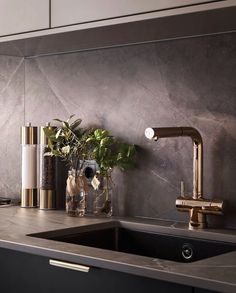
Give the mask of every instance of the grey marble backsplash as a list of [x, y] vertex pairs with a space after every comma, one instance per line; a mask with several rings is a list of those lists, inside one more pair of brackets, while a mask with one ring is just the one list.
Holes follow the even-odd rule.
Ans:
[[0, 56], [0, 123], [0, 196], [14, 198], [18, 198], [19, 196], [21, 184], [20, 179], [20, 170], [21, 166], [20, 157], [20, 132], [19, 128], [24, 122], [24, 61], [22, 58], [14, 57]]
[[161, 139], [157, 142], [148, 141], [144, 136], [145, 127], [190, 126], [197, 128], [202, 135], [204, 146], [204, 197], [225, 199], [228, 203], [228, 208], [224, 217], [211, 216], [211, 221], [215, 224], [236, 228], [236, 33], [229, 34], [123, 47], [51, 56], [24, 60], [14, 57], [0, 56], [1, 137], [0, 154], [1, 158], [0, 177], [0, 190], [2, 196], [19, 197], [20, 183], [20, 161], [19, 128], [24, 122], [30, 121], [35, 125], [42, 125], [56, 117], [66, 119], [71, 114], [81, 117], [85, 126], [91, 124], [107, 128], [115, 135], [128, 142], [138, 145], [137, 168], [125, 173], [115, 170], [114, 175], [115, 186], [114, 211], [116, 215], [149, 217], [184, 221], [188, 220], [188, 214], [176, 212], [175, 199], [180, 193], [180, 180], [185, 182], [187, 193], [191, 195], [192, 185], [192, 147], [190, 138]]

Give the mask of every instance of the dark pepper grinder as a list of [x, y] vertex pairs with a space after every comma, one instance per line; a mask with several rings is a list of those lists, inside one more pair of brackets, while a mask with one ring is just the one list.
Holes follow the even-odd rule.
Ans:
[[57, 127], [50, 126], [50, 123], [47, 123], [46, 126], [41, 126], [40, 129], [40, 178], [39, 195], [40, 209], [46, 210], [47, 209], [55, 209], [56, 205], [55, 198], [56, 198], [55, 189], [55, 158], [56, 157], [52, 156], [46, 154], [51, 151], [50, 150], [48, 146], [48, 139], [44, 132], [45, 128], [53, 130]]

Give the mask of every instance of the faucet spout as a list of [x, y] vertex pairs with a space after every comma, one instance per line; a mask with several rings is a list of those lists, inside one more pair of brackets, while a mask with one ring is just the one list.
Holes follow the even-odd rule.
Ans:
[[147, 128], [145, 131], [145, 136], [149, 139], [156, 141], [160, 138], [177, 137], [191, 137], [193, 144], [193, 199], [201, 199], [203, 196], [203, 145], [202, 138], [199, 132], [195, 128], [189, 127], [168, 127], [164, 128]]

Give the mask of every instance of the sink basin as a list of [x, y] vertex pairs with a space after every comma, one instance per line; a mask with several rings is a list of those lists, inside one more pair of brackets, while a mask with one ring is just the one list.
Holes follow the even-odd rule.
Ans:
[[199, 239], [165, 234], [146, 229], [149, 225], [143, 225], [139, 226], [138, 224], [130, 226], [118, 221], [116, 222], [110, 222], [106, 225], [102, 224], [98, 224], [81, 227], [40, 233], [28, 235], [28, 236], [41, 238], [68, 243], [109, 250], [144, 256], [169, 260], [179, 262], [192, 262], [229, 252], [236, 250], [236, 245], [234, 244], [216, 241]]

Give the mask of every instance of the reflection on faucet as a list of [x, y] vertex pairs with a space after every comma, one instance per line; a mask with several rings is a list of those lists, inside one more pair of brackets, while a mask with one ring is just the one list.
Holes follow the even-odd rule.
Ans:
[[175, 137], [183, 136], [184, 137], [191, 137], [193, 144], [193, 193], [192, 197], [185, 197], [181, 191], [181, 196], [177, 198], [176, 202], [176, 206], [179, 211], [189, 211], [190, 215], [189, 228], [192, 229], [199, 228], [203, 228], [207, 227], [206, 214], [222, 214], [224, 206], [224, 201], [220, 200], [209, 200], [203, 198], [203, 144], [201, 136], [199, 132], [195, 128], [189, 127], [173, 127], [169, 128], [147, 128], [145, 131], [145, 136], [149, 139], [156, 141], [160, 138]]

